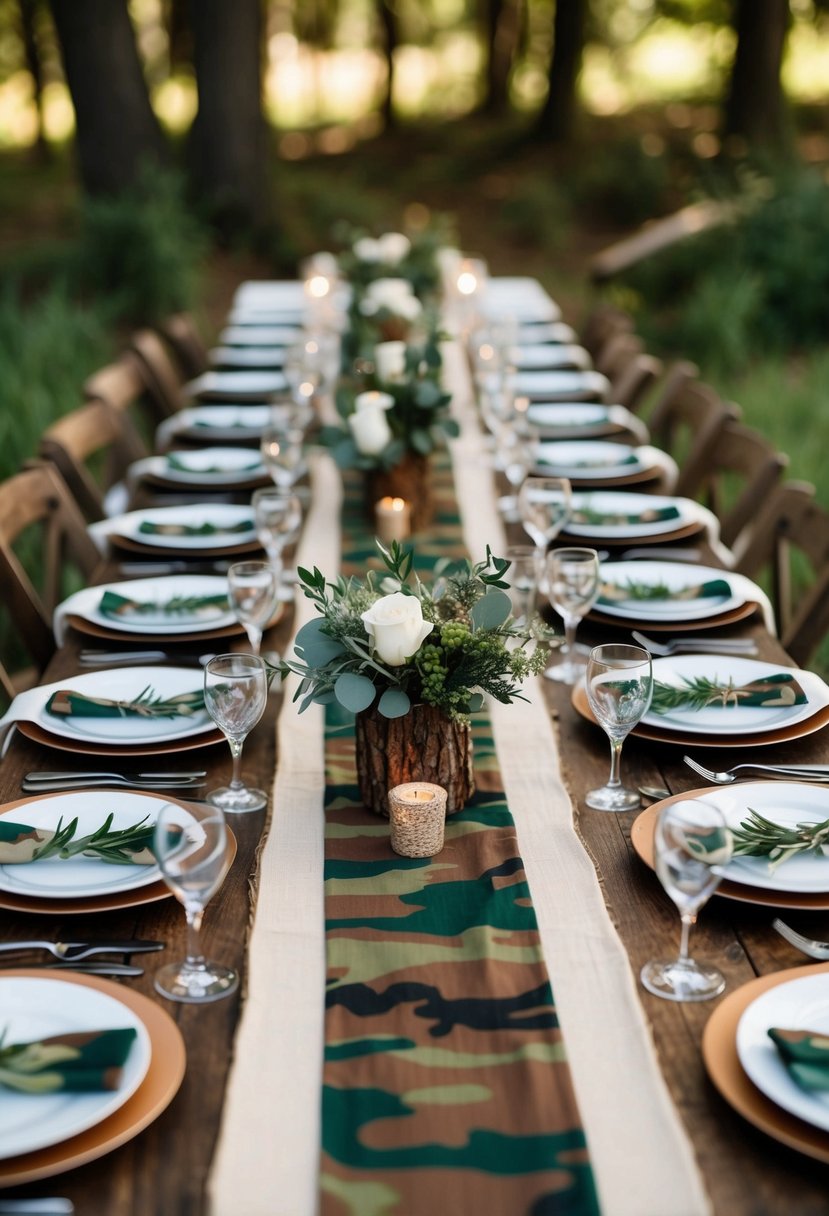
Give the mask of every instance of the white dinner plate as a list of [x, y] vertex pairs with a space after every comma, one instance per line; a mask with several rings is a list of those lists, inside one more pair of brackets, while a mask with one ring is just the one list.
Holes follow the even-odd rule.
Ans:
[[532, 425], [541, 429], [547, 428], [570, 427], [597, 425], [608, 421], [610, 417], [610, 406], [605, 404], [582, 402], [534, 402], [528, 408], [526, 414], [527, 422]]
[[584, 348], [576, 344], [526, 344], [517, 346], [511, 352], [513, 365], [519, 370], [558, 369], [576, 369], [589, 370], [592, 366], [590, 355]]
[[225, 371], [209, 370], [183, 386], [184, 395], [188, 397], [210, 396], [256, 399], [287, 390], [288, 384], [285, 375], [280, 371], [239, 370]]
[[[115, 864], [80, 856], [65, 860], [49, 858], [31, 863], [0, 865], [0, 890], [42, 899], [86, 898], [119, 893], [140, 888], [158, 881], [161, 876], [158, 865]], [[38, 828], [55, 830], [62, 819], [63, 827], [78, 817], [77, 838], [90, 834], [103, 825], [109, 815], [113, 815], [112, 830], [122, 830], [136, 825], [146, 817], [149, 824], [154, 824], [164, 800], [145, 794], [123, 790], [95, 790], [91, 789], [31, 798], [24, 806], [0, 807], [0, 815], [14, 822]]]
[[284, 326], [230, 325], [220, 332], [219, 341], [222, 346], [245, 347], [285, 347], [297, 341], [301, 333], [300, 326]]
[[810, 1124], [829, 1132], [829, 1091], [822, 1093], [808, 1091], [797, 1084], [790, 1074], [767, 1032], [770, 1027], [798, 1030], [811, 1030], [829, 1037], [829, 974], [815, 974], [780, 984], [757, 997], [743, 1013], [737, 1026], [736, 1045], [740, 1063], [753, 1084], [774, 1103]]
[[189, 484], [220, 485], [231, 485], [245, 482], [268, 473], [259, 455], [243, 448], [218, 446], [199, 449], [178, 451], [162, 457], [150, 458], [161, 463], [156, 471], [168, 480]]
[[821, 709], [829, 705], [829, 688], [819, 676], [814, 673], [748, 658], [726, 655], [701, 655], [693, 654], [653, 660], [653, 680], [682, 687], [684, 680], [703, 677], [724, 684], [742, 685], [783, 671], [790, 672], [797, 680], [807, 698], [806, 703], [784, 706], [758, 707], [732, 705], [698, 709], [675, 709], [663, 714], [656, 714], [651, 707], [642, 720], [644, 724], [664, 730], [675, 729], [683, 734], [726, 735], [749, 735], [787, 728], [810, 718]]
[[745, 596], [735, 591], [727, 571], [716, 568], [666, 561], [622, 561], [600, 564], [600, 578], [603, 583], [611, 583], [620, 588], [634, 583], [652, 587], [665, 586], [673, 592], [714, 580], [726, 582], [731, 590], [729, 595], [701, 597], [682, 601], [637, 599], [633, 598], [615, 603], [597, 602], [596, 609], [606, 615], [626, 620], [662, 622], [700, 620], [726, 612], [741, 606], [746, 602]]
[[233, 299], [233, 308], [295, 308], [303, 306], [305, 299], [304, 285], [302, 280], [247, 280], [242, 282], [235, 291]]
[[282, 369], [285, 357], [285, 349], [281, 347], [255, 346], [240, 347], [232, 346], [220, 346], [209, 350], [209, 359], [212, 366], [218, 368], [237, 369]]
[[[818, 823], [829, 819], [829, 789], [796, 781], [775, 780], [740, 783], [704, 792], [704, 801], [717, 807], [723, 813], [729, 829], [737, 829], [747, 818], [751, 809], [771, 821], [793, 829], [798, 823]], [[775, 892], [812, 893], [829, 893], [829, 858], [810, 851], [793, 857], [770, 872], [768, 859], [757, 856], [734, 856], [726, 866], [718, 868], [723, 878], [735, 883]]]
[[604, 399], [610, 388], [610, 381], [600, 373], [592, 370], [585, 371], [573, 370], [549, 370], [547, 371], [519, 371], [515, 377], [515, 390], [517, 394], [532, 398], [546, 400], [557, 399], [565, 401], [581, 397], [592, 397], [599, 400]]
[[200, 670], [170, 667], [140, 666], [95, 671], [67, 678], [55, 684], [28, 691], [39, 695], [33, 720], [44, 729], [63, 738], [121, 746], [163, 743], [213, 731], [215, 725], [204, 708], [187, 717], [177, 716], [170, 718], [144, 718], [133, 715], [109, 718], [64, 717], [48, 712], [45, 707], [53, 692], [60, 688], [107, 699], [132, 701], [149, 688], [155, 696], [171, 697], [187, 692], [202, 691], [204, 678]]
[[516, 339], [520, 345], [529, 345], [543, 343], [561, 343], [578, 344], [578, 336], [576, 332], [571, 326], [559, 321], [550, 322], [544, 321], [530, 321], [518, 325]]
[[[256, 536], [252, 509], [248, 506], [216, 503], [143, 509], [90, 525], [89, 531], [96, 536], [119, 536], [150, 547], [193, 550], [225, 548], [248, 543]], [[141, 532], [141, 525], [145, 522], [158, 525], [163, 524], [201, 525], [205, 523], [212, 523], [218, 530], [210, 535], [166, 535]], [[226, 531], [245, 521], [249, 526], [242, 531]]]
[[[179, 435], [209, 443], [231, 440], [257, 440], [270, 421], [272, 408], [270, 404], [256, 404], [244, 405], [215, 403], [215, 404], [187, 408], [176, 413], [159, 426], [159, 446], [164, 447], [170, 435]], [[160, 441], [166, 436], [165, 443]]]
[[276, 304], [272, 306], [247, 304], [233, 307], [226, 318], [228, 326], [238, 328], [287, 327], [300, 331], [305, 320], [306, 308], [304, 300], [301, 304]]
[[[640, 522], [604, 523], [584, 523], [568, 522], [565, 529], [568, 534], [594, 537], [598, 539], [632, 539], [648, 537], [676, 531], [700, 520], [704, 509], [690, 499], [627, 492], [597, 490], [592, 492], [574, 494], [572, 500], [573, 510], [588, 510], [605, 515], [640, 516]], [[650, 512], [666, 508], [676, 508], [678, 514], [666, 519], [647, 519]]]
[[625, 444], [596, 440], [579, 441], [553, 441], [539, 443], [536, 448], [536, 471], [541, 475], [565, 476], [574, 481], [579, 479], [616, 478], [627, 476], [640, 472], [646, 467], [639, 450]]
[[212, 597], [227, 593], [227, 578], [222, 576], [184, 574], [124, 581], [86, 588], [69, 597], [55, 610], [63, 616], [74, 615], [106, 628], [129, 634], [172, 636], [221, 629], [235, 624], [236, 618], [229, 605], [224, 609], [218, 605], [199, 611], [178, 612], [170, 614], [159, 611], [151, 611], [114, 616], [104, 614], [100, 609], [101, 600], [107, 591], [130, 598], [142, 603], [162, 606], [175, 598]]
[[138, 1033], [125, 1064], [121, 1084], [117, 1090], [86, 1093], [21, 1094], [4, 1088], [0, 1100], [0, 1159], [4, 1160], [60, 1143], [101, 1122], [126, 1103], [142, 1082], [150, 1065], [152, 1047], [144, 1023], [120, 1001], [106, 993], [51, 977], [31, 978], [0, 976], [0, 1014], [7, 1043], [38, 1041], [58, 1034], [96, 1030], [134, 1028]]

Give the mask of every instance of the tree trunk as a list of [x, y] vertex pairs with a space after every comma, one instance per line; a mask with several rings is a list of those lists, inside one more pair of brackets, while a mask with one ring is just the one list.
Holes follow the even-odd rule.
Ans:
[[394, 54], [398, 45], [397, 27], [394, 13], [389, 0], [378, 0], [378, 13], [384, 34], [383, 49], [387, 67], [387, 79], [386, 88], [381, 105], [381, 112], [386, 129], [394, 128], [396, 124], [393, 102], [394, 72]]
[[151, 107], [125, 0], [51, 0], [51, 7], [58, 36], [66, 78], [76, 114], [76, 144], [84, 187], [91, 194], [118, 194], [136, 183], [144, 164], [165, 160], [165, 148], [161, 132]]
[[725, 110], [726, 134], [742, 136], [751, 145], [781, 147], [787, 144], [789, 136], [785, 103], [780, 74], [790, 18], [789, 0], [735, 0], [736, 5], [734, 21], [737, 42]]
[[266, 213], [265, 165], [265, 131], [261, 108], [261, 6], [258, 0], [192, 0], [191, 15], [194, 44], [194, 60], [199, 96], [198, 112], [191, 132], [190, 153], [193, 184], [220, 231], [229, 238], [238, 228], [257, 224]]
[[573, 137], [577, 114], [577, 83], [581, 69], [584, 45], [587, 0], [556, 0], [554, 23], [554, 43], [549, 75], [548, 95], [538, 119], [537, 133], [541, 138], [551, 142], [566, 142]]
[[33, 95], [37, 114], [37, 130], [35, 147], [38, 158], [44, 162], [49, 156], [49, 148], [45, 138], [43, 119], [43, 72], [37, 33], [37, 18], [38, 0], [19, 0], [21, 32], [24, 47], [26, 66], [32, 78]]
[[485, 112], [494, 116], [502, 115], [509, 109], [509, 80], [512, 63], [517, 43], [520, 20], [518, 0], [483, 0], [483, 39], [486, 49], [486, 88], [483, 106]]
[[417, 704], [403, 717], [388, 720], [372, 708], [356, 715], [356, 764], [361, 796], [367, 808], [380, 815], [389, 816], [387, 792], [396, 785], [417, 781], [439, 785], [447, 790], [447, 815], [461, 810], [474, 791], [470, 727], [451, 722], [435, 707]]

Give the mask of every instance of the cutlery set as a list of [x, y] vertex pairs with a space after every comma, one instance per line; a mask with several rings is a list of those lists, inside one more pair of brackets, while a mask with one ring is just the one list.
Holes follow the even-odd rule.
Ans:
[[27, 773], [20, 784], [23, 791], [29, 793], [45, 793], [89, 788], [110, 787], [140, 790], [182, 790], [202, 788], [205, 784], [206, 770], [185, 772], [147, 772], [131, 774], [97, 771], [40, 771]]
[[199, 654], [187, 651], [178, 653], [159, 649], [115, 650], [93, 649], [81, 649], [78, 657], [79, 665], [85, 667], [109, 667], [121, 664], [130, 666], [142, 664], [152, 664], [170, 662], [180, 666], [204, 667], [216, 655], [212, 653]]
[[[158, 941], [137, 939], [63, 942], [36, 939], [0, 943], [0, 954], [13, 954], [33, 952], [48, 952], [57, 961], [41, 962], [25, 965], [30, 968], [50, 970], [66, 970], [122, 978], [134, 978], [144, 974], [142, 967], [131, 964], [130, 959], [135, 954], [154, 953], [165, 949], [165, 943]], [[124, 961], [119, 961], [99, 956], [120, 955]], [[11, 965], [16, 967], [22, 965], [16, 958]]]
[[750, 656], [755, 655], [759, 652], [753, 640], [744, 638], [724, 639], [714, 639], [702, 637], [682, 637], [663, 642], [656, 641], [634, 630], [632, 634], [633, 639], [651, 653], [661, 657], [668, 657], [681, 652], [694, 653], [727, 654]]

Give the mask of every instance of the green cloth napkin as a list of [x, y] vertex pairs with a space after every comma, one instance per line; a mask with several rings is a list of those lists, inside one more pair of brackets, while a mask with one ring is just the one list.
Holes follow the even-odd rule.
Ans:
[[45, 707], [47, 712], [58, 717], [72, 717], [112, 718], [127, 717], [156, 718], [190, 717], [204, 708], [203, 690], [182, 693], [167, 699], [156, 696], [152, 688], [148, 686], [134, 700], [126, 701], [92, 697], [69, 689], [59, 690], [52, 694]]
[[742, 685], [735, 685], [731, 680], [724, 682], [704, 677], [685, 678], [680, 686], [654, 680], [651, 709], [658, 714], [664, 714], [676, 709], [698, 710], [712, 708], [756, 707], [765, 708], [790, 707], [807, 703], [808, 699], [799, 683], [790, 672], [778, 672]]
[[[592, 469], [613, 468], [623, 465], [638, 464], [639, 460], [637, 456], [631, 453], [623, 459], [615, 460], [605, 457], [567, 462], [568, 467], [580, 469]], [[556, 466], [560, 463], [552, 454], [546, 456], [542, 454], [540, 463], [545, 465]]]
[[174, 470], [192, 475], [205, 474], [240, 473], [258, 469], [261, 463], [258, 458], [254, 458], [250, 462], [233, 467], [229, 467], [221, 464], [208, 466], [201, 468], [195, 468], [187, 462], [174, 454], [169, 454], [167, 458], [168, 467]]
[[174, 616], [204, 613], [213, 608], [229, 610], [229, 600], [226, 592], [213, 595], [191, 596], [175, 596], [165, 602], [156, 602], [136, 600], [111, 591], [104, 591], [99, 606], [99, 611], [104, 615], [110, 617], [120, 617], [132, 615], [155, 614]]
[[0, 818], [0, 864], [22, 864], [55, 857], [62, 860], [83, 856], [117, 864], [153, 865], [157, 861], [153, 850], [154, 824], [148, 823], [146, 818], [124, 829], [111, 829], [111, 814], [100, 828], [78, 839], [74, 838], [78, 823], [77, 817], [64, 826], [62, 818], [54, 830], [34, 827]]
[[252, 524], [247, 519], [231, 525], [219, 525], [208, 522], [200, 524], [172, 523], [154, 523], [145, 519], [139, 526], [138, 531], [143, 534], [167, 536], [205, 537], [223, 534], [232, 534], [248, 532], [252, 530]]
[[644, 524], [680, 518], [680, 510], [674, 506], [644, 509], [635, 513], [629, 513], [594, 510], [587, 506], [574, 509], [571, 519], [575, 523], [585, 525], [610, 526], [622, 526]]
[[682, 602], [695, 600], [701, 598], [729, 598], [732, 593], [730, 585], [726, 579], [713, 579], [700, 584], [694, 584], [672, 590], [663, 584], [638, 583], [631, 579], [624, 583], [605, 582], [601, 586], [598, 604], [615, 604], [632, 601], [645, 602]]
[[4, 1046], [0, 1040], [0, 1085], [28, 1094], [46, 1094], [60, 1091], [71, 1092], [107, 1091], [117, 1089], [122, 1081], [123, 1067], [138, 1034], [133, 1027], [62, 1034], [42, 1040]]
[[809, 1091], [820, 1091], [829, 1090], [829, 1037], [816, 1032], [781, 1028], [769, 1028], [768, 1032], [792, 1078], [803, 1088]]

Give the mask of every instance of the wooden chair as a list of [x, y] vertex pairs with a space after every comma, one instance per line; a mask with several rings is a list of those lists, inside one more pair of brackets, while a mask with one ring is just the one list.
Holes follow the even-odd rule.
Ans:
[[159, 331], [172, 350], [186, 379], [195, 378], [208, 368], [209, 363], [208, 350], [190, 314], [185, 312], [168, 316], [159, 326]]
[[[42, 672], [54, 652], [55, 644], [51, 621], [54, 608], [67, 594], [90, 581], [101, 560], [98, 550], [88, 534], [81, 513], [55, 467], [47, 462], [31, 462], [24, 470], [0, 484], [0, 572], [4, 586], [3, 606], [11, 620], [15, 633], [38, 672]], [[8, 691], [6, 679], [13, 692], [33, 680], [9, 676], [9, 656], [4, 652], [3, 659], [7, 674], [2, 686]], [[73, 566], [78, 576], [74, 588], [68, 580]]]
[[735, 420], [729, 420], [722, 429], [710, 456], [696, 495], [715, 512], [720, 522], [720, 535], [724, 544], [731, 548], [737, 560], [750, 541], [758, 514], [779, 482], [788, 464], [788, 457], [775, 449], [772, 443], [758, 431]]
[[[777, 486], [758, 515], [751, 539], [737, 563], [737, 569], [753, 578], [765, 570], [770, 571], [772, 600], [782, 644], [797, 663], [805, 665], [829, 630], [829, 512], [814, 501], [815, 486], [802, 482], [788, 482]], [[811, 584], [803, 588], [805, 566], [810, 567]]]
[[149, 329], [135, 332], [131, 337], [129, 345], [132, 352], [137, 355], [143, 367], [145, 387], [150, 399], [156, 404], [160, 421], [183, 408], [185, 402], [181, 389], [183, 378], [170, 356], [164, 343], [157, 333]]
[[601, 303], [596, 306], [587, 317], [579, 333], [578, 340], [583, 347], [588, 350], [595, 363], [601, 351], [611, 339], [623, 334], [632, 334], [634, 327], [634, 320], [628, 313], [608, 303]]
[[663, 364], [659, 359], [646, 353], [635, 353], [626, 361], [621, 363], [616, 371], [609, 376], [610, 386], [607, 398], [607, 402], [622, 405], [634, 414], [640, 410], [650, 391], [663, 374]]
[[666, 378], [666, 382], [649, 416], [648, 423], [653, 441], [675, 458], [680, 470], [676, 491], [679, 495], [696, 497], [709, 472], [714, 466], [716, 448], [725, 426], [739, 415], [738, 407], [722, 400], [714, 389], [695, 378], [697, 370], [693, 364], [683, 362], [674, 365]]
[[[41, 458], [52, 462], [58, 469], [86, 519], [91, 522], [104, 518], [107, 513], [106, 494], [121, 483], [130, 464], [147, 456], [148, 451], [127, 413], [112, 407], [104, 400], [93, 400], [64, 416], [46, 430], [41, 439], [39, 454]], [[125, 500], [113, 510], [123, 510], [127, 506]]]
[[148, 444], [158, 424], [170, 415], [178, 406], [172, 404], [169, 396], [159, 380], [148, 368], [147, 360], [135, 350], [126, 350], [114, 361], [95, 372], [84, 384], [84, 398], [88, 401], [103, 401], [117, 411], [131, 414], [133, 424]]

